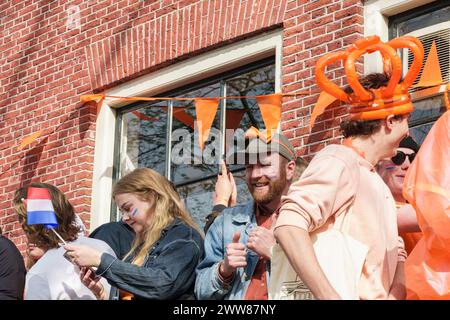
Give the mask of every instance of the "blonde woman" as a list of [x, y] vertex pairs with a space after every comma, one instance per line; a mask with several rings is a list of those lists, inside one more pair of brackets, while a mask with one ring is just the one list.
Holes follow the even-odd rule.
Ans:
[[[134, 299], [194, 299], [193, 288], [195, 281], [195, 269], [203, 254], [203, 235], [186, 210], [178, 194], [167, 179], [151, 169], [141, 168], [135, 170], [119, 180], [113, 189], [113, 198], [122, 214], [122, 218], [134, 231], [136, 235], [130, 252], [124, 257], [123, 261], [85, 246], [65, 246], [70, 258], [81, 267], [96, 267], [96, 275], [107, 279], [110, 284], [119, 289], [121, 293], [126, 292], [131, 293]], [[110, 298], [103, 293], [102, 285], [96, 279], [92, 280], [92, 271], [84, 270], [81, 277], [86, 286], [104, 299]], [[119, 299], [119, 293], [113, 293], [111, 299]]]

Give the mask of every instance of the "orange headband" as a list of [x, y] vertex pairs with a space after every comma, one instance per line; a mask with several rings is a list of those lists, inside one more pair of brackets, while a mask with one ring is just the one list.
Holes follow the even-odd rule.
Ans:
[[[371, 36], [358, 40], [344, 51], [333, 52], [324, 56], [319, 59], [316, 65], [315, 75], [318, 86], [326, 92], [342, 101], [351, 105], [350, 112], [350, 116], [352, 120], [368, 120], [383, 119], [390, 115], [396, 115], [407, 114], [413, 111], [413, 107], [408, 90], [416, 78], [422, 66], [424, 54], [424, 50], [420, 41], [416, 38], [409, 36], [405, 36], [394, 39], [386, 43], [381, 42], [379, 36]], [[380, 51], [383, 61], [384, 72], [390, 75], [390, 79], [387, 85], [378, 89], [371, 89], [367, 90], [359, 83], [359, 79], [357, 74], [355, 61], [364, 54], [376, 52], [374, 51]], [[346, 77], [349, 85], [353, 90], [353, 94], [347, 94], [338, 86], [329, 80], [324, 74], [326, 66], [339, 60], [344, 60]], [[399, 83], [402, 73], [402, 64], [396, 50], [400, 48], [408, 48], [414, 54], [414, 59], [412, 64], [402, 83]]]

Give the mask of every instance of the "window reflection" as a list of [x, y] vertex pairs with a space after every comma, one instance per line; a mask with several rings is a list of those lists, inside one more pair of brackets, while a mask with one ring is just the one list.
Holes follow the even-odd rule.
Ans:
[[[212, 201], [215, 188], [215, 184], [218, 178], [210, 178], [210, 179], [178, 187], [177, 190], [184, 201], [187, 209], [198, 225], [202, 227], [205, 225], [205, 217], [212, 211], [213, 205]], [[245, 180], [245, 169], [237, 172], [233, 173], [238, 192], [237, 193], [238, 196], [237, 201], [238, 204], [243, 204], [252, 199], [247, 187]]]
[[[226, 81], [227, 96], [253, 96], [274, 93], [275, 83], [275, 69], [273, 64], [232, 78]], [[236, 116], [241, 116], [238, 110], [246, 111], [238, 124], [228, 119], [234, 117], [227, 117], [227, 129], [234, 129], [238, 128], [243, 129], [236, 132], [233, 141], [228, 141], [231, 139], [226, 139], [226, 152], [228, 152], [231, 142], [236, 150], [240, 145], [238, 141], [243, 139], [242, 135], [246, 130], [252, 126], [262, 129], [265, 128], [261, 113], [255, 98], [248, 99], [227, 99], [226, 104], [226, 113], [236, 113]], [[233, 170], [243, 168], [243, 165], [235, 164], [230, 164], [230, 169]]]
[[[217, 166], [204, 163], [201, 150], [198, 143], [199, 139], [197, 131], [194, 132], [194, 120], [196, 119], [195, 104], [191, 99], [184, 101], [174, 101], [174, 112], [172, 130], [172, 160], [183, 162], [182, 164], [171, 162], [172, 171], [171, 178], [174, 183], [178, 184], [203, 178], [217, 173]], [[203, 88], [186, 93], [178, 97], [215, 97], [220, 96], [220, 83], [216, 83]], [[220, 126], [219, 121], [221, 112], [217, 112], [212, 127], [220, 131]], [[217, 143], [215, 136], [211, 134], [205, 144], [205, 150], [212, 143]], [[182, 151], [189, 151], [189, 154], [186, 154]], [[186, 148], [181, 148], [183, 143]], [[217, 151], [221, 151], [219, 146]], [[183, 161], [180, 157], [184, 157]]]
[[[198, 135], [194, 127], [196, 117], [195, 104], [193, 100], [180, 101], [173, 101], [173, 109], [170, 150], [172, 154], [170, 165], [170, 180], [174, 182], [190, 213], [199, 225], [204, 226], [204, 217], [212, 211], [212, 198], [219, 169], [218, 162], [222, 148], [220, 134], [225, 134], [225, 128], [234, 129], [240, 128], [241, 136], [251, 125], [264, 130], [264, 123], [256, 99], [231, 99], [221, 100], [208, 139], [205, 143], [205, 150], [214, 150], [219, 154], [211, 153], [215, 160], [214, 163], [205, 163], [205, 151], [202, 155], [198, 142]], [[167, 116], [169, 101], [163, 101], [156, 103], [143, 103], [139, 105], [139, 109], [128, 109], [122, 113], [119, 169], [119, 177], [138, 167], [148, 167], [164, 175], [168, 157]], [[205, 80], [204, 85], [178, 92], [171, 92], [169, 96], [184, 97], [217, 97], [225, 95], [230, 96], [253, 96], [274, 93], [275, 83], [275, 74], [273, 60], [266, 59], [258, 68], [255, 64], [253, 71], [248, 65], [240, 75], [236, 70], [231, 73]], [[243, 166], [229, 166], [234, 175], [238, 190], [238, 204], [242, 204], [251, 199], [245, 181], [245, 171]], [[224, 115], [225, 126], [222, 126], [222, 115]], [[175, 164], [174, 159], [179, 159]]]
[[121, 142], [121, 148], [120, 175], [122, 176], [139, 167], [146, 167], [151, 168], [163, 175], [165, 174], [166, 133], [167, 113], [167, 102], [158, 102], [160, 103], [149, 104], [136, 110], [124, 113], [122, 123], [123, 138]]

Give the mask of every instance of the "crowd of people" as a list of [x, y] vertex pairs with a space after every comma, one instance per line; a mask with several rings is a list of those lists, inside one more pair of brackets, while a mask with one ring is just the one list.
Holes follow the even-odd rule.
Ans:
[[[88, 236], [68, 199], [57, 187], [44, 183], [32, 183], [17, 190], [14, 196], [14, 209], [28, 241], [26, 263], [12, 242], [0, 235], [0, 299], [95, 299], [99, 300], [162, 299], [264, 300], [282, 297], [286, 299], [406, 299], [405, 262], [422, 235], [414, 207], [404, 199], [403, 185], [408, 169], [419, 150], [418, 144], [409, 136], [408, 119], [412, 109], [398, 111], [372, 119], [352, 119], [341, 122], [342, 143], [328, 145], [317, 153], [309, 164], [298, 156], [290, 141], [281, 133], [247, 131], [245, 150], [240, 150], [245, 160], [245, 180], [252, 199], [246, 203], [237, 203], [237, 190], [233, 175], [223, 161], [216, 183], [212, 211], [206, 218], [204, 226], [196, 225], [172, 183], [150, 168], [139, 168], [122, 177], [113, 188], [112, 197], [121, 215], [121, 221], [101, 225]], [[27, 199], [29, 187], [48, 189], [58, 223], [54, 230], [42, 225], [27, 224]], [[371, 74], [360, 80], [365, 89], [377, 90], [391, 85], [387, 74]], [[288, 268], [294, 276], [289, 279]]]

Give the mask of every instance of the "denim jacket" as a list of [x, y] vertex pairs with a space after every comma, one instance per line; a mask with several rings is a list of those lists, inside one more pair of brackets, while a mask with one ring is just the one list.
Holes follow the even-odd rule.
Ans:
[[[205, 256], [197, 268], [197, 277], [195, 285], [195, 294], [198, 299], [233, 300], [243, 299], [248, 286], [256, 266], [259, 260], [259, 256], [254, 252], [250, 250], [247, 251], [247, 266], [244, 268], [237, 268], [230, 286], [223, 286], [218, 278], [218, 268], [220, 263], [224, 258], [227, 245], [232, 242], [233, 234], [239, 230], [241, 234], [239, 242], [246, 244], [251, 230], [257, 226], [255, 214], [254, 202], [250, 200], [247, 204], [225, 209], [219, 217], [217, 217], [207, 232], [205, 239]], [[269, 263], [266, 270], [269, 270], [270, 265]], [[269, 275], [267, 271], [267, 279], [269, 279]]]
[[163, 229], [161, 236], [148, 253], [142, 266], [138, 266], [130, 263], [132, 258], [128, 257], [126, 262], [119, 260], [108, 254], [102, 253], [101, 262], [96, 273], [107, 279], [110, 284], [117, 288], [109, 295], [113, 299], [118, 299], [118, 288], [132, 293], [135, 299], [155, 299], [159, 300], [170, 299], [194, 299], [193, 288], [195, 281], [195, 269], [204, 254], [202, 235], [179, 219], [175, 219], [167, 228]]

